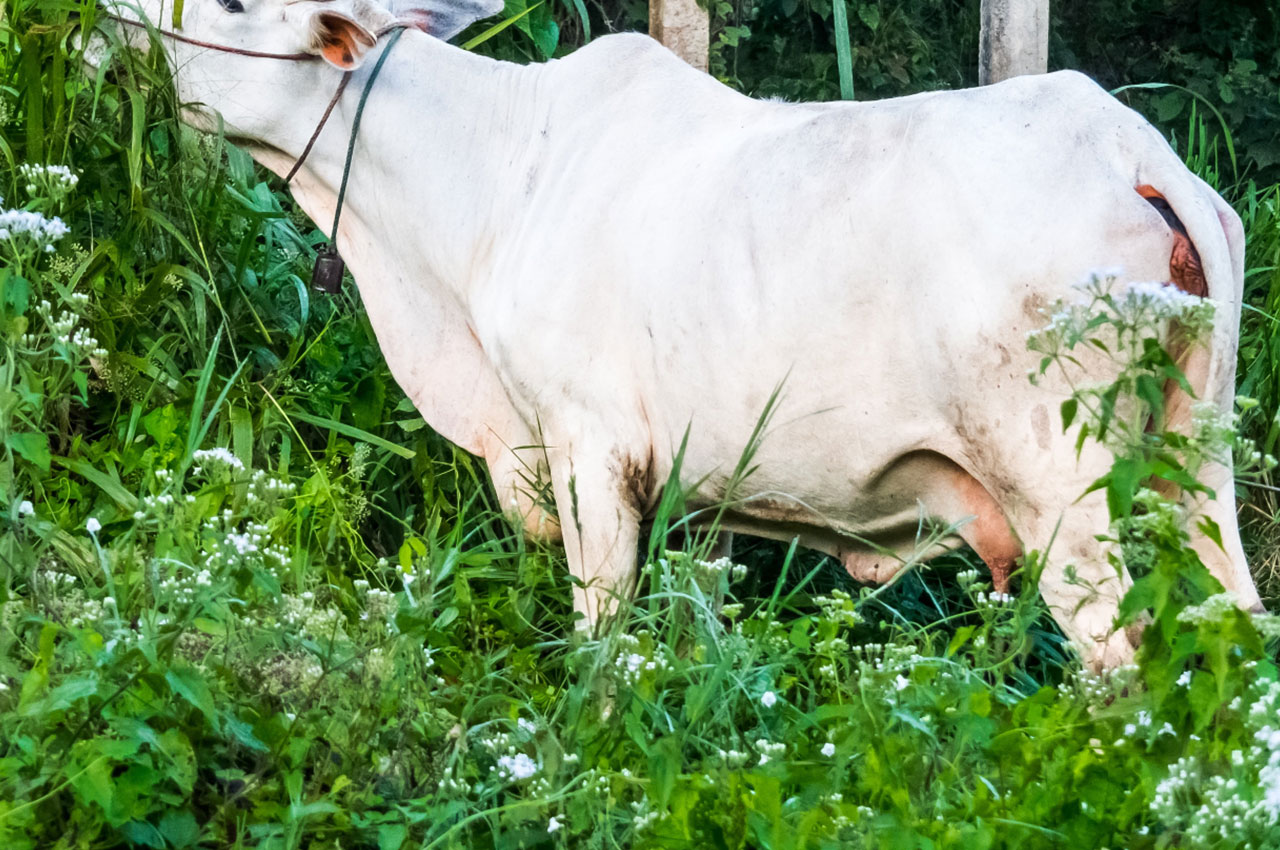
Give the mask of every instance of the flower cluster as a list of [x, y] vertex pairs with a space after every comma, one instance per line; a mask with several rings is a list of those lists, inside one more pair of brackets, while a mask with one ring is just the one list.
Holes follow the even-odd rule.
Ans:
[[854, 600], [849, 594], [839, 589], [831, 590], [830, 595], [814, 597], [814, 601], [819, 607], [827, 620], [839, 626], [853, 628], [862, 622], [861, 616], [856, 612]]
[[645, 674], [655, 674], [668, 669], [668, 662], [665, 656], [657, 647], [651, 634], [643, 630], [635, 635], [623, 634], [618, 637], [619, 648], [614, 660], [614, 667], [621, 681], [630, 687], [636, 687]]
[[325, 674], [322, 665], [311, 655], [301, 651], [279, 652], [252, 670], [253, 677], [263, 691], [274, 696], [283, 696], [287, 694], [311, 688]]
[[1209, 597], [1203, 603], [1188, 606], [1179, 612], [1177, 616], [1177, 621], [1196, 625], [1220, 622], [1227, 616], [1238, 608], [1238, 600], [1234, 593], [1224, 592]]
[[[1138, 687], [1139, 671], [1137, 665], [1129, 664], [1116, 667], [1104, 674], [1094, 673], [1085, 668], [1077, 669], [1072, 676], [1057, 686], [1058, 692], [1068, 699], [1079, 699], [1088, 705], [1092, 711], [1109, 703], [1121, 694]], [[1179, 678], [1178, 685], [1184, 685], [1189, 682], [1190, 677], [1187, 673], [1185, 681]]]
[[733, 769], [743, 767], [750, 757], [749, 753], [731, 748], [727, 750], [723, 749], [717, 749], [717, 755], [726, 767]]
[[723, 574], [728, 573], [732, 582], [738, 582], [747, 575], [747, 567], [733, 562], [728, 556], [709, 561], [693, 558], [693, 565], [700, 578], [713, 579]]
[[997, 609], [1010, 607], [1015, 603], [1016, 599], [1011, 594], [997, 591], [992, 591], [988, 592], [979, 590], [974, 595], [974, 601], [979, 608], [986, 608]]
[[360, 621], [365, 622], [380, 622], [384, 624], [388, 635], [393, 635], [399, 632], [395, 624], [395, 618], [399, 604], [396, 595], [389, 591], [370, 586], [367, 580], [360, 579], [353, 582], [355, 589], [364, 599], [364, 609], [360, 615]]
[[785, 743], [779, 742], [772, 742], [766, 739], [763, 738], [755, 740], [754, 746], [759, 754], [758, 766], [762, 766], [776, 759], [780, 759], [785, 756], [786, 751], [786, 747]]
[[315, 601], [315, 594], [309, 590], [298, 594], [281, 594], [278, 619], [293, 634], [330, 644], [346, 640], [345, 625], [345, 618], [340, 610], [331, 606], [318, 606]]
[[1130, 282], [1118, 293], [1114, 291], [1122, 273], [1117, 269], [1096, 272], [1075, 287], [1082, 295], [1072, 302], [1060, 301], [1043, 311], [1048, 319], [1048, 325], [1027, 335], [1029, 349], [1051, 356], [1059, 355], [1092, 337], [1099, 325], [1098, 317], [1102, 315], [1115, 331], [1121, 347], [1127, 347], [1170, 321], [1175, 321], [1189, 338], [1200, 338], [1212, 325], [1216, 305], [1212, 300], [1188, 294], [1170, 283], [1150, 282]]
[[34, 199], [45, 198], [59, 200], [67, 195], [78, 185], [79, 177], [66, 165], [43, 165], [28, 163], [23, 163], [18, 166], [19, 177], [24, 181], [27, 194]]
[[213, 516], [203, 523], [203, 528], [210, 540], [205, 550], [204, 566], [215, 572], [242, 565], [260, 566], [272, 571], [283, 567], [290, 561], [287, 547], [269, 542], [269, 530], [266, 525], [251, 521], [246, 522], [242, 528], [230, 509], [225, 509], [222, 514]]
[[658, 820], [665, 819], [668, 815], [665, 810], [651, 808], [648, 797], [633, 801], [629, 804], [635, 813], [632, 819], [633, 825], [637, 831], [643, 831], [649, 828]]
[[51, 218], [37, 212], [18, 209], [0, 209], [0, 243], [8, 243], [11, 253], [17, 257], [23, 257], [32, 250], [51, 253], [55, 250], [54, 244], [68, 234], [69, 229], [61, 219], [55, 216]]
[[249, 486], [245, 497], [251, 508], [269, 508], [275, 504], [281, 499], [292, 495], [296, 489], [295, 484], [270, 476], [266, 471], [259, 469], [253, 472], [249, 479]]
[[188, 568], [177, 574], [168, 576], [161, 580], [157, 588], [158, 601], [173, 603], [179, 605], [188, 605], [195, 601], [197, 595], [202, 589], [212, 587], [213, 574], [206, 568], [197, 571]]
[[[102, 359], [107, 357], [107, 351], [99, 346], [99, 342], [88, 329], [78, 325], [83, 317], [80, 313], [87, 306], [88, 298], [87, 294], [74, 292], [63, 299], [72, 309], [61, 311], [54, 316], [53, 305], [47, 300], [41, 300], [36, 306], [36, 311], [44, 320], [55, 347], [71, 360], [77, 361], [87, 356]], [[36, 333], [22, 334], [19, 341], [24, 348], [35, 349], [40, 346], [41, 336]]]
[[1280, 842], [1280, 730], [1274, 725], [1280, 704], [1280, 682], [1264, 681], [1254, 686], [1254, 700], [1244, 720], [1251, 742], [1249, 748], [1232, 750], [1226, 761], [1210, 761], [1198, 756], [1188, 756], [1178, 760], [1157, 787], [1150, 810], [1166, 829], [1184, 836], [1186, 846], [1210, 846], [1223, 841], [1229, 846], [1271, 847]]
[[191, 472], [197, 475], [203, 474], [211, 479], [225, 473], [235, 474], [244, 471], [244, 464], [227, 448], [219, 446], [209, 449], [196, 450], [193, 454], [193, 459], [196, 465]]

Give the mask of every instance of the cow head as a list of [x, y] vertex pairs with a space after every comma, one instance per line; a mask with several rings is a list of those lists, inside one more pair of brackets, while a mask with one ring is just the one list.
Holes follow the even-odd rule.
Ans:
[[[303, 123], [317, 119], [310, 107], [313, 96], [328, 99], [338, 78], [326, 65], [346, 72], [360, 67], [381, 33], [400, 22], [442, 39], [451, 38], [472, 22], [501, 11], [502, 0], [258, 0], [185, 0], [179, 21], [174, 19], [172, 0], [106, 0], [105, 11], [129, 21], [150, 24], [155, 30], [176, 32], [186, 38], [231, 49], [217, 50], [178, 40], [158, 32], [153, 43], [145, 29], [108, 20], [102, 26], [117, 31], [121, 41], [143, 51], [156, 42], [165, 51], [186, 121], [209, 130], [221, 123], [229, 135], [248, 141], [272, 142], [283, 132], [292, 134], [300, 109], [308, 110]], [[295, 61], [237, 54], [234, 50], [315, 57], [318, 61]], [[93, 65], [103, 52], [90, 48], [85, 57]]]

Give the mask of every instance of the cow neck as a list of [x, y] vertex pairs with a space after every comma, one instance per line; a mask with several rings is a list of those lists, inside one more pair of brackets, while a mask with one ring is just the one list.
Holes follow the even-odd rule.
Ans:
[[[515, 202], [535, 124], [535, 91], [539, 66], [520, 66], [472, 55], [420, 33], [407, 32], [373, 88], [362, 121], [337, 239], [338, 248], [359, 280], [363, 265], [393, 263], [424, 264], [398, 270], [407, 277], [431, 279], [454, 288], [458, 300], [465, 301], [467, 284], [486, 269], [493, 236], [513, 227], [518, 213]], [[359, 70], [293, 184], [294, 197], [311, 218], [322, 225], [334, 219], [347, 143], [355, 116], [356, 98], [370, 69]], [[275, 149], [256, 149], [253, 155], [282, 175], [303, 149], [302, 138]], [[316, 96], [294, 115], [322, 112], [330, 83], [314, 85]]]

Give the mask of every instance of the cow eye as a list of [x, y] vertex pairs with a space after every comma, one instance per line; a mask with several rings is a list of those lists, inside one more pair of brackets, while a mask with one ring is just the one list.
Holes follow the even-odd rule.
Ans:
[[218, 0], [221, 6], [227, 11], [231, 13], [241, 13], [245, 11], [241, 0]]

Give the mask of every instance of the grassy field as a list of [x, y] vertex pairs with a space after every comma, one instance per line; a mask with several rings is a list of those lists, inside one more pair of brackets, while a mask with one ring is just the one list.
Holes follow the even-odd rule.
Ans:
[[[1016, 596], [993, 594], [983, 565], [965, 553], [908, 568], [891, 588], [861, 588], [812, 552], [740, 539], [731, 559], [712, 559], [711, 541], [682, 527], [677, 487], [652, 525], [639, 597], [599, 640], [575, 639], [563, 552], [530, 546], [501, 521], [479, 464], [432, 433], [391, 380], [351, 284], [335, 299], [311, 294], [304, 282], [322, 235], [242, 152], [177, 125], [164, 69], [137, 58], [87, 79], [70, 48], [71, 14], [90, 6], [44, 0], [10, 4], [0, 34], [0, 848], [484, 848], [488, 847], [1263, 848], [1280, 846], [1280, 623], [1234, 610], [1186, 546], [1189, 517], [1131, 476], [1109, 482], [1124, 511], [1109, 530], [1139, 581], [1126, 612], [1152, 611], [1139, 664], [1103, 678], [1080, 672], [1034, 590], [1038, 559], [1030, 556]], [[1276, 491], [1266, 458], [1280, 439], [1280, 193], [1242, 178], [1214, 123], [1193, 115], [1179, 152], [1240, 209], [1250, 239], [1238, 423], [1211, 422], [1191, 443], [1115, 428], [1109, 444], [1130, 470], [1161, 456], [1187, 475], [1230, 440], [1246, 462], [1241, 513], [1259, 586], [1270, 600], [1280, 594]], [[1183, 307], [1106, 297], [1089, 304], [1090, 335], [1130, 328], [1139, 342]], [[1115, 392], [1128, 395], [1163, 366], [1136, 353]], [[1047, 335], [1036, 341], [1056, 369], [1073, 340]], [[1081, 391], [1076, 424], [1097, 422], [1096, 393]]]

